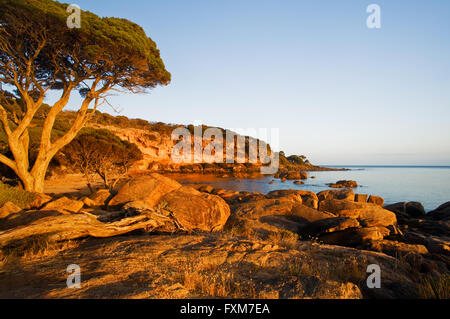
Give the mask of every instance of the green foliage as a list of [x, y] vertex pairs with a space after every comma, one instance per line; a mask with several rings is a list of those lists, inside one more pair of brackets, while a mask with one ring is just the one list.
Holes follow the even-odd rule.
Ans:
[[[155, 43], [139, 25], [125, 19], [115, 18], [101, 18], [93, 13], [86, 11], [81, 11], [81, 28], [68, 29], [66, 22], [69, 15], [66, 10], [69, 5], [50, 0], [0, 0], [0, 24], [6, 27], [1, 40], [10, 41], [13, 48], [22, 48], [26, 51], [34, 52], [34, 48], [39, 45], [40, 37], [34, 37], [30, 29], [34, 28], [46, 32], [47, 41], [35, 64], [40, 80], [48, 80], [48, 85], [55, 85], [55, 75], [62, 80], [66, 72], [75, 71], [81, 78], [92, 79], [88, 74], [104, 77], [111, 76], [116, 85], [129, 89], [137, 87], [145, 88], [154, 87], [159, 84], [167, 85], [170, 81], [171, 75], [166, 70]], [[16, 57], [11, 58], [11, 53], [1, 52], [7, 58], [18, 64]], [[30, 42], [23, 46], [16, 42], [26, 38]], [[57, 81], [60, 85], [53, 86], [57, 89], [62, 88], [62, 82]]]
[[279, 159], [280, 167], [282, 168], [293, 169], [291, 170], [303, 169], [313, 167], [304, 155], [292, 155], [288, 157], [286, 157], [285, 153], [281, 150], [279, 154]]
[[35, 194], [23, 190], [17, 187], [12, 187], [4, 184], [0, 181], [0, 208], [7, 202], [11, 202], [18, 206], [22, 208], [26, 207], [27, 205], [35, 199]]
[[291, 162], [291, 163], [300, 164], [304, 164], [306, 159], [307, 158], [303, 155], [300, 156], [296, 155], [292, 155], [288, 157], [287, 156], [287, 160]]

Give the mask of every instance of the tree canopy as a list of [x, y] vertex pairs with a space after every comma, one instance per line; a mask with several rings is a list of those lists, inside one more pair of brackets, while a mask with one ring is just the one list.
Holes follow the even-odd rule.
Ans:
[[[167, 85], [171, 78], [170, 73], [166, 70], [155, 42], [151, 40], [140, 26], [128, 20], [117, 18], [102, 18], [88, 11], [81, 11], [81, 28], [70, 29], [66, 24], [69, 13], [66, 12], [68, 5], [49, 0], [0, 0], [0, 126], [7, 138], [11, 156], [0, 155], [0, 162], [11, 168], [21, 180], [27, 190], [41, 192], [46, 171], [49, 163], [54, 155], [74, 138], [100, 104], [106, 101], [107, 94], [111, 89], [136, 93], [144, 92], [159, 85]], [[45, 115], [38, 152], [36, 159], [31, 166], [29, 156], [29, 131], [30, 125], [41, 107], [49, 90], [58, 90], [62, 93]], [[69, 101], [71, 94], [77, 90], [83, 99], [76, 118], [67, 132], [55, 140], [51, 138], [56, 118]]]

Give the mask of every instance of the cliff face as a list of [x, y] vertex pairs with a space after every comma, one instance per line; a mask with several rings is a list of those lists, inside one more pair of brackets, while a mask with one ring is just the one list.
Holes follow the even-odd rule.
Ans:
[[148, 169], [152, 163], [173, 164], [171, 157], [172, 148], [175, 144], [175, 142], [171, 140], [169, 135], [160, 132], [135, 128], [123, 128], [112, 126], [107, 126], [96, 124], [91, 127], [106, 129], [112, 132], [121, 139], [135, 144], [143, 154], [143, 159], [137, 163], [138, 167], [142, 169]]
[[[202, 164], [195, 164], [187, 163], [177, 164], [172, 159], [172, 149], [179, 142], [171, 139], [172, 130], [166, 129], [162, 130], [157, 127], [146, 127], [146, 129], [126, 127], [120, 127], [113, 125], [104, 125], [100, 123], [93, 123], [88, 126], [97, 129], [107, 129], [121, 139], [135, 144], [143, 154], [143, 159], [139, 161], [133, 166], [133, 170], [137, 171], [142, 170], [163, 171], [181, 171], [186, 167], [194, 167], [192, 172], [197, 172], [204, 171]], [[205, 148], [211, 142], [208, 140], [202, 140], [202, 147]], [[246, 150], [244, 156], [248, 161], [248, 143], [247, 141]], [[210, 167], [211, 172], [218, 172], [218, 167]], [[261, 164], [257, 162], [254, 169], [259, 168]], [[233, 166], [243, 166], [243, 164], [230, 164]], [[235, 149], [235, 160], [238, 152]], [[226, 146], [224, 145], [223, 151], [226, 152]], [[229, 164], [222, 164], [222, 166], [230, 166]], [[224, 162], [227, 161], [224, 154]], [[222, 172], [225, 173], [227, 169]]]

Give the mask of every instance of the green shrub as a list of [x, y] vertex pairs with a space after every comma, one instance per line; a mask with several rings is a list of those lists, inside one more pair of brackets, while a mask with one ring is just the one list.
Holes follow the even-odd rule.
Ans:
[[35, 199], [35, 195], [34, 194], [21, 189], [17, 187], [12, 187], [4, 184], [0, 182], [0, 208], [7, 202], [11, 202], [20, 207], [23, 208], [29, 203]]

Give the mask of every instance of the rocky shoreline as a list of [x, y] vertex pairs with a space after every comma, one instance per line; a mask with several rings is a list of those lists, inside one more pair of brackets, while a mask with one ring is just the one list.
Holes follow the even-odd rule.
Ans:
[[[356, 194], [352, 188], [339, 188], [316, 193], [298, 190], [277, 190], [267, 194], [231, 191], [204, 185], [183, 186], [176, 181], [159, 174], [154, 173], [131, 178], [118, 186], [117, 191], [100, 190], [87, 197], [52, 197], [41, 194], [24, 210], [9, 202], [0, 209], [0, 221], [1, 273], [9, 275], [0, 280], [0, 297], [23, 297], [20, 289], [27, 290], [18, 278], [27, 274], [27, 267], [32, 267], [39, 273], [57, 271], [48, 261], [61, 262], [59, 254], [49, 259], [42, 255], [40, 245], [44, 242], [46, 247], [76, 243], [87, 250], [63, 249], [61, 253], [66, 259], [77, 251], [82, 257], [77, 261], [88, 266], [99, 252], [109, 246], [126, 242], [128, 247], [134, 243], [145, 246], [164, 245], [162, 241], [172, 242], [174, 249], [159, 249], [160, 265], [193, 258], [203, 265], [200, 270], [194, 264], [193, 271], [172, 282], [178, 288], [171, 292], [169, 284], [161, 296], [151, 289], [144, 289], [147, 295], [171, 298], [182, 292], [184, 297], [212, 297], [232, 295], [246, 297], [244, 292], [237, 293], [236, 285], [249, 283], [244, 274], [248, 269], [241, 264], [247, 264], [256, 270], [254, 277], [262, 282], [254, 283], [255, 296], [283, 298], [425, 298], [435, 295], [437, 289], [428, 287], [436, 281], [447, 296], [450, 261], [450, 204], [446, 203], [426, 215], [421, 203], [411, 202], [384, 206], [384, 200], [374, 195]], [[368, 290], [365, 281], [368, 262], [382, 265], [384, 289]], [[219, 289], [220, 283], [215, 283], [217, 291], [200, 291], [198, 286], [210, 281], [213, 275], [208, 267], [214, 268], [214, 276], [225, 269], [236, 277]], [[122, 247], [120, 257], [104, 256], [121, 265], [123, 258], [144, 259], [137, 248], [126, 250]], [[63, 287], [50, 293], [46, 284], [37, 288], [36, 296], [44, 297], [61, 296]], [[349, 264], [350, 260], [354, 268], [351, 273], [344, 267], [336, 272], [332, 272], [333, 263]], [[83, 292], [76, 292], [72, 297], [100, 297], [88, 288]], [[188, 282], [199, 271], [205, 273], [202, 283], [194, 284]], [[152, 281], [144, 272], [139, 280]], [[311, 263], [317, 266], [317, 271], [305, 268]], [[187, 239], [198, 243], [188, 249]], [[173, 265], [174, 274], [180, 271], [181, 265]], [[131, 290], [136, 281], [131, 280], [127, 291]], [[200, 256], [191, 249], [198, 249], [203, 252]], [[127, 298], [126, 294], [117, 293], [119, 298]], [[311, 290], [311, 281], [319, 288]], [[30, 254], [36, 257], [23, 259]], [[298, 268], [288, 269], [291, 264]]]

